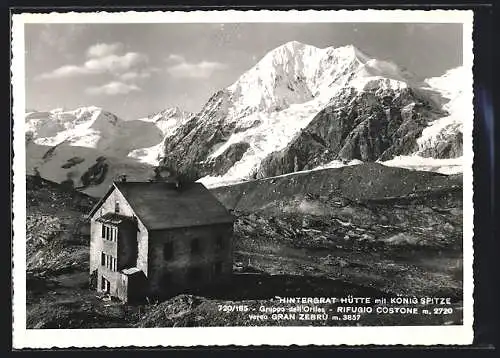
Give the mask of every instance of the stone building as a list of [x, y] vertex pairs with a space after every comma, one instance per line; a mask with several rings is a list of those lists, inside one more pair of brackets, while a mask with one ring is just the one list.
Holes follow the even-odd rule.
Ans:
[[218, 200], [200, 183], [183, 184], [163, 182], [129, 182], [122, 180], [113, 183], [108, 191], [89, 214], [91, 225], [90, 256], [90, 273], [94, 277], [98, 292], [106, 292], [126, 302], [142, 299], [146, 297], [165, 297], [194, 288], [226, 281], [232, 275], [233, 233], [234, 218]]

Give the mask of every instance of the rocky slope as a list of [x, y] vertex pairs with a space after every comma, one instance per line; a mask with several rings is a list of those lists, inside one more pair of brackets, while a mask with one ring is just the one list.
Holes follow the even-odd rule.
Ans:
[[[285, 211], [321, 215], [328, 214], [328, 208], [338, 207], [350, 203], [365, 203], [371, 201], [389, 201], [398, 198], [418, 199], [437, 193], [455, 192], [459, 193], [462, 189], [462, 175], [445, 175], [431, 172], [415, 171], [394, 167], [390, 167], [377, 163], [363, 164], [298, 173], [250, 181], [234, 185], [218, 187], [210, 189], [227, 208], [240, 211], [258, 212], [262, 211], [275, 214]], [[300, 198], [311, 203], [318, 202], [317, 211], [308, 205], [301, 206]], [[295, 203], [294, 198], [300, 200]], [[330, 202], [329, 206], [324, 204]]]
[[[461, 323], [462, 287], [462, 247], [463, 223], [462, 180], [460, 175], [452, 176], [388, 167], [375, 163], [357, 165], [293, 174], [251, 181], [241, 184], [211, 189], [215, 196], [236, 215], [234, 242], [234, 260], [245, 268], [247, 274], [235, 275], [230, 286], [175, 297], [165, 302], [133, 306], [103, 300], [88, 288], [88, 223], [84, 218], [96, 200], [55, 183], [31, 176], [27, 178], [27, 327], [32, 328], [156, 327], [168, 326], [283, 325], [348, 325], [457, 324]], [[358, 322], [341, 321], [311, 322], [307, 321], [253, 322], [244, 314], [218, 312], [218, 304], [274, 305], [273, 297], [319, 296], [341, 297], [349, 294], [362, 297], [405, 295], [451, 297], [453, 304], [453, 315], [421, 317], [390, 315], [363, 315]]]
[[355, 252], [356, 245], [365, 245], [364, 249], [377, 251], [381, 246], [387, 249], [407, 246], [433, 248], [454, 248], [458, 253], [461, 249], [462, 221], [462, 175], [452, 176], [388, 167], [375, 163], [337, 168], [257, 180], [231, 186], [214, 188], [212, 192], [227, 207], [239, 213], [243, 213], [237, 223], [238, 232], [255, 235], [270, 243], [277, 237], [284, 237], [298, 247], [305, 246], [334, 247], [339, 244]]
[[68, 272], [74, 270], [79, 270], [89, 263], [89, 223], [84, 217], [98, 200], [74, 190], [36, 176], [26, 176], [26, 182], [26, 245], [27, 249], [26, 256], [27, 274], [36, 273], [40, 274]]
[[428, 101], [425, 97], [414, 90], [406, 88], [397, 92], [380, 90], [371, 92], [353, 93], [339, 97], [333, 106], [329, 106], [319, 112], [307, 126], [281, 151], [273, 152], [264, 159], [256, 173], [256, 177], [263, 177], [274, 176], [301, 170], [308, 170], [336, 160], [347, 161], [357, 159], [365, 162], [384, 161], [399, 155], [407, 155], [415, 152], [418, 148], [417, 140], [429, 122], [443, 114], [435, 104]]
[[149, 165], [130, 158], [108, 156], [92, 148], [75, 146], [63, 142], [54, 146], [47, 146], [28, 143], [26, 147], [26, 156], [27, 174], [39, 173], [42, 177], [57, 183], [62, 183], [67, 187], [74, 188], [94, 197], [99, 197], [105, 193], [113, 181], [125, 173], [130, 180], [147, 180], [153, 172], [153, 168]]

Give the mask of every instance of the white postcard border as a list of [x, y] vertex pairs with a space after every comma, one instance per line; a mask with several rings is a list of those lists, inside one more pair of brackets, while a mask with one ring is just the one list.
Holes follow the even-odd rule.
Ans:
[[[81, 13], [13, 14], [12, 19], [12, 67], [14, 137], [13, 148], [14, 152], [13, 241], [13, 344], [14, 349], [28, 348], [107, 347], [195, 346], [304, 345], [366, 345], [370, 344], [385, 345], [464, 345], [473, 343], [473, 248], [472, 244], [473, 230], [473, 189], [472, 167], [473, 159], [472, 140], [473, 114], [472, 71], [473, 54], [472, 35], [473, 10], [363, 10], [251, 11], [226, 10], [222, 11], [162, 12], [125, 12], [117, 13], [95, 12]], [[470, 72], [469, 93], [470, 106], [468, 116], [472, 120], [464, 122], [464, 180], [463, 193], [464, 203], [463, 232], [464, 302], [462, 326], [342, 327], [216, 327], [158, 328], [74, 329], [26, 329], [26, 213], [24, 121], [25, 109], [25, 67], [24, 24], [31, 23], [185, 23], [286, 22], [372, 22], [463, 23], [463, 66]]]

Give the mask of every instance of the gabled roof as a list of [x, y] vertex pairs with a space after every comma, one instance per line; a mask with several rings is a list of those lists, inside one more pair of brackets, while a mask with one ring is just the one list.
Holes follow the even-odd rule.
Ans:
[[92, 210], [90, 216], [97, 210], [115, 188], [121, 192], [140, 220], [149, 230], [155, 230], [225, 223], [232, 223], [234, 218], [206, 187], [199, 183], [184, 184], [178, 189], [174, 183], [160, 182], [114, 182], [113, 186]]

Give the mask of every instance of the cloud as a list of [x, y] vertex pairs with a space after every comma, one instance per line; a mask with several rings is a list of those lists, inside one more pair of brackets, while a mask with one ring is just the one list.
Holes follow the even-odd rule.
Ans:
[[184, 62], [185, 60], [185, 59], [182, 55], [174, 54], [170, 54], [167, 60], [178, 62]]
[[146, 55], [135, 52], [130, 52], [121, 56], [117, 55], [110, 55], [103, 57], [91, 59], [85, 62], [84, 67], [98, 73], [111, 72], [117, 72], [126, 71], [133, 67], [142, 63], [146, 63], [148, 59]]
[[142, 70], [144, 71], [132, 71], [124, 73], [119, 76], [120, 80], [125, 81], [132, 81], [137, 80], [146, 79], [151, 77], [151, 71], [147, 70]]
[[86, 88], [86, 93], [90, 95], [118, 95], [127, 94], [132, 92], [141, 91], [139, 87], [133, 84], [127, 84], [122, 82], [114, 81], [107, 84], [100, 86]]
[[99, 43], [92, 46], [87, 50], [87, 56], [90, 57], [103, 57], [111, 55], [121, 51], [123, 48], [123, 44], [118, 42], [117, 43], [107, 44], [103, 43]]
[[195, 78], [200, 79], [205, 78], [209, 78], [215, 71], [225, 69], [227, 65], [217, 62], [206, 61], [202, 61], [197, 63], [192, 63], [187, 61], [183, 55], [177, 54], [171, 54], [166, 58], [166, 62], [172, 62], [176, 63], [167, 67], [167, 71], [172, 77], [179, 78]]
[[47, 73], [43, 73], [35, 78], [39, 80], [44, 79], [72, 77], [89, 74], [92, 72], [87, 68], [73, 65], [66, 65]]
[[122, 51], [124, 47], [122, 43], [117, 42], [112, 44], [99, 43], [91, 46], [87, 49], [86, 54], [89, 59], [81, 65], [65, 65], [49, 72], [42, 73], [35, 78], [35, 80], [73, 77], [87, 75], [109, 73], [119, 76], [120, 73], [127, 72], [132, 72], [131, 70], [144, 64], [148, 63], [148, 57], [144, 54], [136, 52], [128, 52], [124, 54], [118, 54], [116, 53]]
[[200, 79], [209, 78], [215, 71], [225, 69], [227, 66], [223, 63], [207, 61], [203, 61], [196, 63], [191, 63], [186, 61], [182, 56], [176, 55], [169, 55], [170, 60], [172, 56], [176, 56], [176, 64], [168, 67], [167, 71], [172, 77], [179, 78], [193, 78]]

